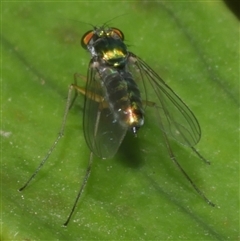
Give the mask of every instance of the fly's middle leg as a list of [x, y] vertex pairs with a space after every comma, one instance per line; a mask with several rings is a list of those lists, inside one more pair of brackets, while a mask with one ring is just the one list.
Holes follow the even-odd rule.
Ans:
[[[74, 101], [76, 97], [77, 93], [79, 93], [85, 96], [85, 97], [90, 99], [96, 102], [100, 103], [100, 109], [108, 108], [108, 105], [103, 96], [97, 94], [91, 91], [87, 91], [84, 87], [80, 87], [77, 83], [77, 80], [78, 78], [85, 79], [85, 77], [77, 73], [74, 76], [74, 84], [71, 85], [71, 87], [75, 89], [75, 95], [73, 99], [73, 101], [74, 103]], [[72, 106], [73, 103], [71, 105]]]

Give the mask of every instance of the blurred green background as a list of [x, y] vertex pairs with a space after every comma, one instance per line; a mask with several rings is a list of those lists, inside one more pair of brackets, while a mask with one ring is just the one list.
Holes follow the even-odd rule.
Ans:
[[[1, 135], [2, 150], [1, 181], [1, 240], [239, 240], [239, 37], [239, 23], [237, 19], [221, 1], [181, 2], [65, 2], [54, 1], [50, 2], [2, 2], [2, 85], [1, 102], [2, 112]], [[210, 166], [204, 164], [194, 154], [191, 149], [172, 142], [172, 148], [179, 161], [197, 185], [218, 207], [213, 208], [205, 203], [170, 160], [159, 130], [150, 117], [146, 116], [146, 124], [139, 132], [138, 138], [127, 135], [119, 152], [112, 160], [101, 160], [95, 157], [92, 173], [82, 198], [68, 227], [61, 227], [69, 213], [84, 175], [89, 156], [89, 151], [84, 139], [82, 125], [83, 99], [81, 95], [69, 114], [66, 127], [65, 135], [46, 164], [28, 188], [21, 193], [17, 191], [31, 175], [55, 139], [61, 125], [69, 85], [73, 82], [73, 73], [86, 74], [90, 55], [80, 47], [80, 40], [83, 34], [92, 28], [88, 23], [99, 26], [110, 20], [108, 24], [122, 30], [130, 50], [145, 60], [188, 105], [198, 118], [202, 129], [202, 138], [197, 147], [201, 154], [211, 161]]]

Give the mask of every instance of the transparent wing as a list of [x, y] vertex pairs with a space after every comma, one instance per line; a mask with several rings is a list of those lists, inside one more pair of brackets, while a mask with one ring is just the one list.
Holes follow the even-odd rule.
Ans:
[[134, 77], [134, 79], [142, 80], [142, 87], [146, 93], [146, 106], [152, 106], [156, 107], [158, 120], [160, 127], [167, 135], [172, 137], [182, 144], [190, 146], [194, 146], [200, 140], [201, 134], [201, 130], [198, 122], [196, 118], [190, 109], [186, 105], [174, 92], [161, 78], [158, 74], [153, 71], [145, 62], [138, 57], [132, 53], [129, 53], [128, 66]]
[[104, 101], [104, 90], [102, 86], [101, 81], [96, 69], [91, 61], [89, 65], [88, 72], [86, 87], [83, 122], [85, 139], [91, 151], [97, 156], [101, 158], [109, 158], [113, 157], [116, 153], [122, 141], [126, 134], [127, 129], [125, 129], [115, 120], [113, 115], [108, 107], [108, 103]]

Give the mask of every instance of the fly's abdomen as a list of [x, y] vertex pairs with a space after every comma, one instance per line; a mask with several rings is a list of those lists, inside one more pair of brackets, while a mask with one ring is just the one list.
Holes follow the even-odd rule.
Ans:
[[119, 122], [124, 128], [129, 128], [135, 133], [144, 123], [144, 112], [141, 99], [140, 92], [130, 73], [124, 71], [120, 71], [114, 70], [111, 74], [107, 75], [103, 79], [103, 81], [106, 93], [106, 99], [109, 105], [109, 107], [114, 116], [114, 120]]

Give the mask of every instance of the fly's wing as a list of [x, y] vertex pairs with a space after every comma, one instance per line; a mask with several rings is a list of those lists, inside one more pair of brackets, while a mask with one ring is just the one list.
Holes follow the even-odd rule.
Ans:
[[190, 109], [186, 105], [174, 92], [160, 77], [157, 73], [156, 73], [142, 60], [138, 57], [132, 53], [129, 53], [128, 66], [135, 79], [139, 79], [146, 93], [146, 106], [155, 106], [157, 113], [158, 120], [161, 130], [165, 132], [168, 136], [172, 137], [182, 144], [189, 146], [193, 146], [199, 142], [201, 136], [201, 132], [199, 124], [196, 118]]
[[102, 81], [99, 76], [97, 70], [94, 65], [92, 60], [89, 65], [87, 81], [86, 86], [86, 90], [84, 108], [83, 122], [85, 139], [91, 151], [97, 156], [101, 158], [110, 158], [114, 156], [118, 150], [121, 143], [126, 134], [127, 129], [124, 129], [114, 118], [113, 114], [108, 107], [109, 106], [105, 99], [105, 94], [104, 90], [102, 86]]

